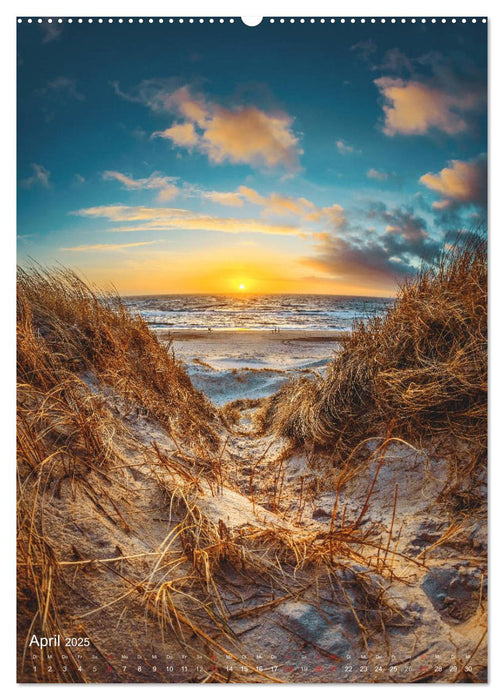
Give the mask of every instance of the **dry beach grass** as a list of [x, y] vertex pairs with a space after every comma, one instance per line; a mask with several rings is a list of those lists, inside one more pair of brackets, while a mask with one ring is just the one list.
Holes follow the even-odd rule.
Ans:
[[266, 403], [263, 418], [265, 426], [272, 427], [278, 433], [302, 442], [311, 441], [321, 446], [338, 445], [342, 451], [353, 449], [360, 440], [382, 431], [383, 426], [393, 421], [395, 431], [418, 437], [423, 435], [448, 434], [471, 444], [478, 455], [486, 449], [487, 374], [487, 277], [486, 246], [480, 242], [447, 252], [437, 267], [426, 268], [415, 278], [404, 282], [393, 307], [384, 316], [359, 323], [351, 334], [341, 339], [342, 350], [332, 362], [326, 377], [314, 379], [310, 377], [286, 386]]

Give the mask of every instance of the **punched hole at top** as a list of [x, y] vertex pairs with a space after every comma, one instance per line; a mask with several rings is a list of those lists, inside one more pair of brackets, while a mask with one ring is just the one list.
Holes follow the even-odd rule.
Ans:
[[261, 22], [263, 18], [261, 17], [242, 17], [241, 19], [244, 24], [250, 27], [254, 27], [259, 25]]

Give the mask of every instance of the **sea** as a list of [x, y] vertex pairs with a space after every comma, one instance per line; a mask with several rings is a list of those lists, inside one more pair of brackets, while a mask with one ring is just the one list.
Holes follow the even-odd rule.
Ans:
[[196, 294], [125, 297], [124, 302], [132, 312], [140, 314], [153, 329], [194, 330], [271, 330], [275, 328], [281, 330], [346, 331], [351, 330], [355, 322], [376, 315], [382, 315], [393, 302], [393, 298], [322, 295], [256, 295], [246, 294], [227, 295]]

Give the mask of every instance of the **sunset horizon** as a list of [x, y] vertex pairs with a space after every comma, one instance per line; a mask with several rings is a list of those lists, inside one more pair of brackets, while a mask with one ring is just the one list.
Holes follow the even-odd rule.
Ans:
[[[477, 39], [484, 26], [461, 29], [468, 34], [463, 45], [442, 26], [398, 28], [392, 25], [359, 27], [319, 24], [302, 41], [303, 51], [296, 53], [286, 39], [302, 32], [302, 25], [263, 24], [260, 31], [237, 23], [222, 25], [111, 25], [86, 27], [86, 42], [92, 35], [95, 49], [83, 62], [80, 47], [85, 33], [77, 24], [26, 26], [19, 49], [19, 134], [18, 257], [23, 266], [33, 259], [42, 264], [74, 268], [99, 287], [113, 285], [121, 294], [232, 293], [244, 283], [247, 293], [323, 294], [369, 296], [394, 296], [402, 279], [435, 259], [461, 231], [472, 230], [486, 218], [485, 54]], [[236, 60], [224, 69], [221, 47], [225, 41]], [[289, 67], [280, 77], [270, 71], [270, 65]]]

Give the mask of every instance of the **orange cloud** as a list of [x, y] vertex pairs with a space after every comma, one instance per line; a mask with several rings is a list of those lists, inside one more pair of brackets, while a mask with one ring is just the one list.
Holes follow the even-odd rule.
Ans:
[[298, 148], [298, 141], [291, 129], [292, 119], [285, 114], [269, 115], [255, 107], [242, 107], [235, 110], [219, 108], [209, 121], [203, 135], [203, 145], [212, 161], [218, 163], [228, 160], [232, 162], [271, 167], [283, 166], [292, 169], [299, 169], [299, 155], [302, 151]]
[[262, 214], [266, 216], [276, 215], [297, 217], [303, 221], [314, 222], [321, 222], [335, 230], [340, 228], [347, 223], [343, 207], [339, 204], [318, 208], [314, 203], [303, 197], [297, 198], [277, 193], [273, 193], [268, 196], [263, 196], [254, 189], [244, 186], [240, 186], [236, 193], [212, 193], [223, 198], [221, 203], [225, 203], [227, 198], [233, 198], [229, 203], [234, 202], [234, 198], [241, 198], [255, 205], [262, 207]]
[[171, 127], [159, 132], [154, 132], [152, 136], [155, 137], [159, 137], [171, 140], [175, 145], [187, 148], [191, 148], [199, 143], [199, 138], [193, 124], [187, 121], [186, 123], [176, 124]]
[[291, 214], [303, 217], [305, 217], [308, 211], [315, 209], [315, 204], [304, 198], [293, 198], [288, 196], [275, 193], [273, 193], [266, 199], [265, 206], [265, 213], [284, 214]]
[[254, 106], [241, 106], [231, 109], [209, 102], [203, 96], [192, 96], [188, 87], [184, 86], [171, 93], [165, 91], [161, 88], [155, 95], [149, 97], [148, 103], [151, 108], [171, 112], [181, 116], [185, 121], [153, 134], [152, 136], [169, 139], [177, 146], [189, 148], [193, 147], [205, 153], [212, 162], [219, 164], [228, 161], [234, 163], [244, 163], [254, 166], [271, 168], [282, 167], [294, 171], [299, 169], [299, 157], [303, 152], [299, 145], [298, 139], [292, 130], [293, 118], [283, 112], [267, 113]]
[[480, 156], [479, 158], [469, 161], [453, 160], [449, 162], [449, 166], [444, 168], [437, 174], [427, 173], [420, 178], [420, 182], [430, 189], [441, 195], [442, 199], [434, 203], [433, 207], [438, 210], [451, 208], [456, 205], [469, 203], [484, 204], [486, 198], [487, 182], [487, 172], [486, 157]]
[[267, 197], [261, 195], [256, 191], [245, 186], [238, 187], [238, 194], [251, 203], [263, 207], [263, 214], [275, 214], [282, 215], [289, 214], [299, 216], [303, 218], [308, 218], [308, 213], [316, 209], [315, 205], [310, 201], [305, 198], [296, 198], [277, 193], [273, 193]]
[[464, 91], [452, 94], [440, 89], [414, 80], [408, 81], [398, 78], [384, 77], [374, 80], [385, 101], [383, 108], [385, 117], [383, 132], [390, 136], [398, 134], [426, 134], [429, 130], [434, 128], [451, 135], [465, 131], [468, 127], [467, 122], [461, 113], [476, 107], [480, 99], [476, 93], [469, 91]]
[[188, 87], [184, 86], [165, 96], [163, 104], [164, 108], [168, 111], [177, 111], [190, 122], [196, 123], [199, 127], [203, 128], [210, 113], [210, 110], [205, 100], [201, 97], [196, 98], [191, 95]]
[[248, 201], [259, 206], [261, 206], [265, 204], [267, 200], [266, 198], [253, 189], [245, 186], [240, 186], [237, 191]]
[[307, 214], [305, 218], [310, 221], [324, 221], [334, 229], [339, 229], [344, 226], [347, 222], [343, 207], [339, 204], [335, 204], [330, 206], [319, 209], [309, 214]]

